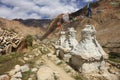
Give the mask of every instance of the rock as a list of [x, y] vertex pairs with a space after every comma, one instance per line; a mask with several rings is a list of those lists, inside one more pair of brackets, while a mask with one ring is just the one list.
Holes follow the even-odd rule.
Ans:
[[26, 61], [28, 61], [30, 59], [26, 57], [22, 58]]
[[70, 58], [71, 58], [71, 54], [64, 54], [64, 58], [62, 59], [66, 62], [69, 62]]
[[35, 72], [35, 74], [31, 74], [30, 77], [32, 80], [36, 80], [37, 79], [36, 74]]
[[18, 80], [23, 80], [20, 78], [18, 78]]
[[32, 78], [28, 78], [28, 80], [34, 80]]
[[20, 70], [20, 65], [16, 65], [15, 68], [15, 72], [19, 72]]
[[37, 53], [36, 52], [35, 56], [39, 56], [41, 54]]
[[29, 58], [34, 58], [34, 56], [33, 55], [29, 55]]
[[120, 73], [116, 71], [118, 70], [114, 67], [112, 66], [111, 65], [109, 69], [108, 67], [108, 71], [112, 74], [114, 74], [118, 75]]
[[26, 64], [20, 67], [21, 72], [26, 72], [30, 70], [29, 65]]
[[31, 71], [33, 72], [37, 72], [38, 69], [36, 68], [32, 68]]
[[18, 78], [22, 78], [22, 73], [21, 72], [17, 72], [16, 74], [11, 77]]
[[14, 69], [10, 71], [9, 74], [11, 76], [13, 76], [16, 72], [16, 70]]
[[23, 80], [21, 78], [17, 78], [13, 77], [9, 80]]
[[58, 78], [55, 72], [56, 71], [54, 71], [50, 68], [46, 66], [41, 66], [37, 73], [37, 79], [40, 80], [59, 80], [55, 78]]
[[68, 73], [72, 71], [71, 67], [67, 65], [67, 66], [64, 67], [64, 70]]
[[58, 65], [59, 65], [63, 62], [61, 60], [57, 60], [55, 63]]
[[37, 65], [38, 65], [37, 68], [40, 68], [38, 67], [45, 64], [45, 61], [43, 60], [39, 61], [41, 60], [39, 60], [34, 63]]
[[38, 56], [42, 54], [40, 50], [38, 49], [40, 48], [37, 48], [32, 51], [36, 57], [37, 56]]
[[0, 75], [0, 80], [9, 80], [10, 79], [8, 75]]
[[25, 63], [25, 61], [21, 58], [18, 59], [18, 60], [23, 63]]
[[50, 53], [46, 55], [48, 56], [46, 57], [50, 58], [54, 55]]
[[116, 75], [108, 73], [103, 73], [102, 76], [107, 80], [120, 80], [120, 77], [117, 77]]

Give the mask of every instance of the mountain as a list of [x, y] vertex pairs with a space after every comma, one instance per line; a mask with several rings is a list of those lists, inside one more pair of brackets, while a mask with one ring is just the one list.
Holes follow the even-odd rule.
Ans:
[[23, 24], [27, 26], [40, 27], [45, 27], [52, 21], [49, 19], [25, 19], [27, 20], [19, 19], [15, 19], [13, 20], [18, 21]]
[[18, 33], [23, 34], [23, 36], [30, 35], [42, 35], [44, 31], [45, 30], [41, 27], [36, 27], [35, 29], [35, 27], [31, 25], [31, 27], [27, 26], [29, 25], [24, 25], [24, 24], [18, 21], [5, 19], [6, 18], [0, 18], [0, 28], [14, 31]]

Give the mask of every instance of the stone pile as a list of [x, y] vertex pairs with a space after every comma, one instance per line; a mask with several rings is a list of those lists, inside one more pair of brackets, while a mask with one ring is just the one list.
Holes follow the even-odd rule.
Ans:
[[22, 77], [22, 72], [26, 72], [30, 70], [29, 66], [27, 65], [19, 66], [21, 65], [16, 65], [15, 68], [10, 71], [9, 74], [11, 78], [10, 80], [22, 80], [22, 79], [23, 75]]
[[13, 48], [16, 49], [22, 41], [23, 39], [23, 37], [19, 34], [18, 34], [13, 31], [11, 31], [0, 29], [0, 54], [6, 54], [11, 52]]
[[13, 70], [12, 68], [12, 70], [8, 72], [10, 77], [11, 78], [7, 80], [22, 80], [23, 76], [22, 74], [25, 72], [28, 72], [30, 70], [29, 65], [26, 64], [22, 66], [18, 65], [15, 66]]

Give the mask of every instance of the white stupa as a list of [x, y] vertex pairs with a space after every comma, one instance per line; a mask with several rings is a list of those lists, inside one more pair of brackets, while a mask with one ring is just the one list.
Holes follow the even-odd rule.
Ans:
[[60, 46], [63, 47], [64, 46], [64, 42], [66, 39], [66, 35], [65, 31], [61, 31], [60, 34], [60, 36], [57, 42], [56, 41], [56, 45], [60, 47]]
[[68, 31], [66, 41], [65, 39], [66, 48], [71, 50], [71, 49], [75, 48], [78, 43], [78, 41], [76, 39], [76, 30], [72, 27], [67, 29], [69, 30]]
[[[69, 58], [71, 57], [71, 54], [67, 53], [70, 52], [73, 48], [74, 50], [75, 46], [79, 43], [78, 42], [76, 39], [76, 32], [74, 28], [68, 28], [68, 31], [64, 32], [65, 31], [61, 31], [59, 39], [57, 42], [57, 46], [56, 44], [57, 48], [57, 51], [56, 52], [57, 56], [61, 57], [63, 59], [67, 62], [69, 62]], [[62, 51], [61, 52], [61, 50], [62, 50]]]
[[71, 62], [69, 62], [78, 69], [79, 69], [80, 72], [84, 72], [85, 73], [95, 71], [99, 71], [100, 67], [103, 67], [105, 63], [104, 60], [105, 59], [109, 58], [108, 57], [108, 56], [104, 51], [100, 45], [97, 41], [95, 36], [96, 30], [95, 32], [94, 26], [90, 25], [86, 25], [84, 29], [82, 29], [81, 34], [82, 38], [79, 43], [71, 52], [73, 56], [72, 55]]

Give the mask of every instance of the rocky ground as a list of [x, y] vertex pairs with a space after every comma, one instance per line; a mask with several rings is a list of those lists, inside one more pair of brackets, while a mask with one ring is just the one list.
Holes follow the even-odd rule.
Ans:
[[[29, 52], [22, 54], [14, 53], [7, 55], [0, 56], [0, 80], [88, 80], [80, 73], [79, 73], [62, 60], [61, 60], [57, 57], [56, 57], [55, 53], [55, 49], [52, 44], [55, 44], [52, 42], [44, 42], [44, 43], [38, 40], [39, 41], [33, 42], [34, 49], [33, 47], [30, 48], [29, 46]], [[113, 73], [117, 72], [120, 70], [115, 67], [111, 67], [110, 72]], [[11, 61], [10, 62], [10, 63], [7, 62]], [[110, 64], [107, 65], [110, 66]], [[100, 79], [95, 79], [98, 80]], [[92, 80], [92, 77], [91, 78]]]
[[[49, 45], [49, 46], [45, 44], [41, 43], [43, 44], [36, 43], [39, 44], [33, 49], [29, 52], [21, 56], [18, 56], [16, 60], [17, 63], [15, 64], [10, 64], [11, 66], [12, 67], [6, 70], [5, 69], [5, 67], [4, 68], [0, 68], [0, 69], [1, 72], [0, 71], [1, 77], [0, 75], [0, 80], [80, 80], [84, 77], [80, 77], [82, 76], [77, 73], [79, 72], [77, 72], [69, 66], [63, 61], [56, 57], [55, 53], [54, 55], [54, 50], [53, 46]], [[2, 65], [4, 64], [0, 63], [1, 67], [3, 67]], [[13, 62], [11, 59], [11, 63]], [[12, 56], [14, 54], [13, 52]], [[9, 57], [11, 55], [10, 53]], [[2, 55], [1, 58], [3, 57]], [[2, 69], [4, 69], [4, 70], [1, 70]], [[8, 68], [7, 66], [6, 68]]]

